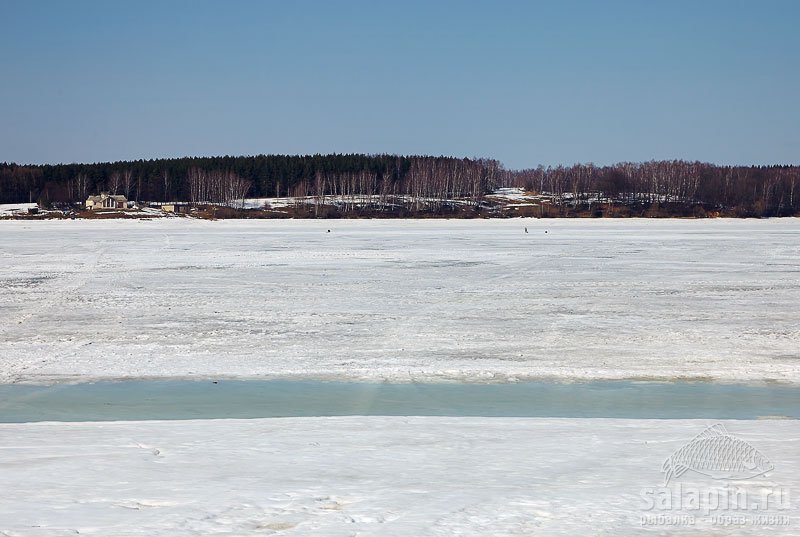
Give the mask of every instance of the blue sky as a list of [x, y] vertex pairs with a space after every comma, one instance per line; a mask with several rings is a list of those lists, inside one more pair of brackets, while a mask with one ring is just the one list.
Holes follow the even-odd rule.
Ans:
[[0, 161], [24, 163], [88, 162], [197, 155], [354, 152], [496, 157], [510, 168], [589, 162], [598, 163], [678, 158], [728, 164], [800, 163], [800, 1], [610, 1], [598, 2], [338, 1], [204, 1], [120, 2], [0, 0]]

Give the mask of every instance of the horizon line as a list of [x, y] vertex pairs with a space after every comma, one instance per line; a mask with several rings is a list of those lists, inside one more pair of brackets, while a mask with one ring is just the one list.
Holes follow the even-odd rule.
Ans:
[[550, 164], [539, 163], [533, 166], [518, 168], [507, 168], [503, 162], [496, 158], [483, 156], [462, 157], [458, 156], [441, 154], [381, 153], [351, 152], [333, 152], [323, 153], [272, 153], [209, 155], [190, 155], [109, 160], [99, 160], [88, 162], [59, 162], [21, 163], [6, 160], [2, 161], [2, 165], [23, 167], [66, 166], [78, 166], [109, 165], [139, 162], [148, 162], [190, 159], [237, 158], [278, 157], [293, 157], [300, 158], [338, 156], [388, 157], [411, 158], [444, 158], [475, 161], [482, 160], [496, 161], [505, 171], [518, 172], [537, 169], [541, 167], [545, 169], [562, 167], [567, 168], [589, 165], [600, 168], [617, 166], [621, 164], [640, 164], [652, 162], [682, 162], [732, 168], [741, 167], [750, 168], [773, 167], [800, 167], [800, 161], [793, 163], [786, 162], [782, 163], [750, 163], [722, 164], [715, 162], [681, 158], [653, 158], [645, 160], [622, 160], [601, 164], [589, 161], [581, 162]]

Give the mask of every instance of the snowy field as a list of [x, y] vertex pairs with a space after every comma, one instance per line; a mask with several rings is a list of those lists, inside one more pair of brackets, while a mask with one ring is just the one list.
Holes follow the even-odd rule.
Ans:
[[[728, 431], [757, 447], [775, 466], [768, 475], [728, 483], [689, 472], [670, 484], [670, 492], [688, 498], [695, 490], [712, 499], [730, 488], [747, 491], [745, 510], [725, 510], [703, 500], [696, 508], [645, 501], [663, 492], [662, 464], [669, 455], [710, 424], [703, 420], [608, 420], [497, 418], [355, 417], [95, 423], [48, 423], [0, 425], [0, 465], [5, 493], [0, 504], [0, 535], [29, 537], [79, 535], [108, 536], [278, 535], [295, 536], [403, 536], [654, 535], [797, 535], [800, 519], [796, 494], [800, 487], [800, 421], [731, 421], [724, 424]], [[755, 526], [759, 516], [776, 516], [768, 526]], [[759, 502], [764, 490], [776, 495], [772, 504]], [[781, 491], [795, 492], [795, 497], [777, 498]]]
[[800, 220], [492, 220], [204, 221], [183, 218], [152, 221], [0, 221], [0, 382], [39, 382], [152, 377], [245, 377], [347, 379], [404, 382], [451, 380], [487, 382], [521, 379], [698, 379], [800, 382]]

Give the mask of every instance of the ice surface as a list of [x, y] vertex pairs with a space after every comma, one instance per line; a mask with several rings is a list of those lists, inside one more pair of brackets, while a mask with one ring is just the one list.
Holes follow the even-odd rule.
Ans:
[[[175, 218], [149, 221], [0, 221], [0, 382], [163, 377], [259, 377], [413, 381], [459, 380], [489, 382], [531, 378], [560, 379], [678, 378], [800, 382], [800, 220], [754, 220], [228, 221], [214, 222]], [[664, 460], [713, 422], [706, 420], [645, 420], [450, 417], [343, 417], [133, 422], [0, 424], [0, 469], [5, 493], [0, 501], [0, 536], [369, 535], [373, 536], [726, 534], [732, 531], [694, 509], [648, 510], [642, 492], [662, 487]], [[757, 492], [787, 490], [796, 495], [800, 481], [800, 422], [793, 420], [724, 421], [726, 429], [768, 457], [775, 471], [732, 486]], [[782, 510], [747, 511], [746, 516], [775, 515], [790, 525], [735, 527], [737, 535], [797, 535], [797, 498]], [[679, 482], [704, 491], [720, 490], [722, 482], [687, 472]], [[642, 524], [642, 516], [694, 516], [694, 525]]]
[[747, 381], [771, 379], [798, 383], [800, 372], [800, 220], [396, 220], [210, 221], [164, 218], [157, 221], [0, 221], [0, 382], [143, 377], [217, 377], [325, 378], [397, 381], [555, 379], [687, 378]]
[[44, 386], [33, 384], [0, 384], [0, 422], [9, 423], [39, 421], [108, 421], [340, 416], [477, 416], [654, 419], [762, 419], [766, 417], [800, 419], [800, 390], [797, 386], [776, 383], [744, 384], [739, 383], [600, 381], [585, 383], [528, 382], [510, 383], [384, 383], [266, 380], [159, 380], [149, 379], [68, 384], [62, 383]]
[[[648, 509], [642, 492], [663, 486], [662, 464], [668, 456], [711, 424], [702, 420], [635, 420], [510, 418], [354, 417], [144, 422], [0, 424], [0, 459], [5, 493], [0, 504], [0, 533], [11, 536], [178, 536], [201, 535], [384, 536], [630, 535], [651, 534], [729, 535], [733, 529], [712, 525], [710, 518], [724, 512], [683, 509]], [[731, 483], [750, 491], [785, 489], [795, 493], [800, 485], [800, 421], [724, 421], [727, 431], [758, 448], [774, 465], [775, 470], [754, 480]], [[788, 519], [788, 526], [753, 527], [752, 518], [769, 510], [747, 510], [748, 523], [736, 529], [736, 535], [797, 535], [800, 518], [795, 497], [768, 512]], [[694, 525], [642, 525], [642, 515], [694, 515]], [[727, 486], [718, 480], [686, 474], [673, 484], [705, 491]]]

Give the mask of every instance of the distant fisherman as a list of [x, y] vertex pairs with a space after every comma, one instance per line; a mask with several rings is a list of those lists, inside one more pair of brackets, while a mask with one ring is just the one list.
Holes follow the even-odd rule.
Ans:
[[527, 235], [528, 231], [527, 227], [524, 228], [524, 229], [524, 230]]

